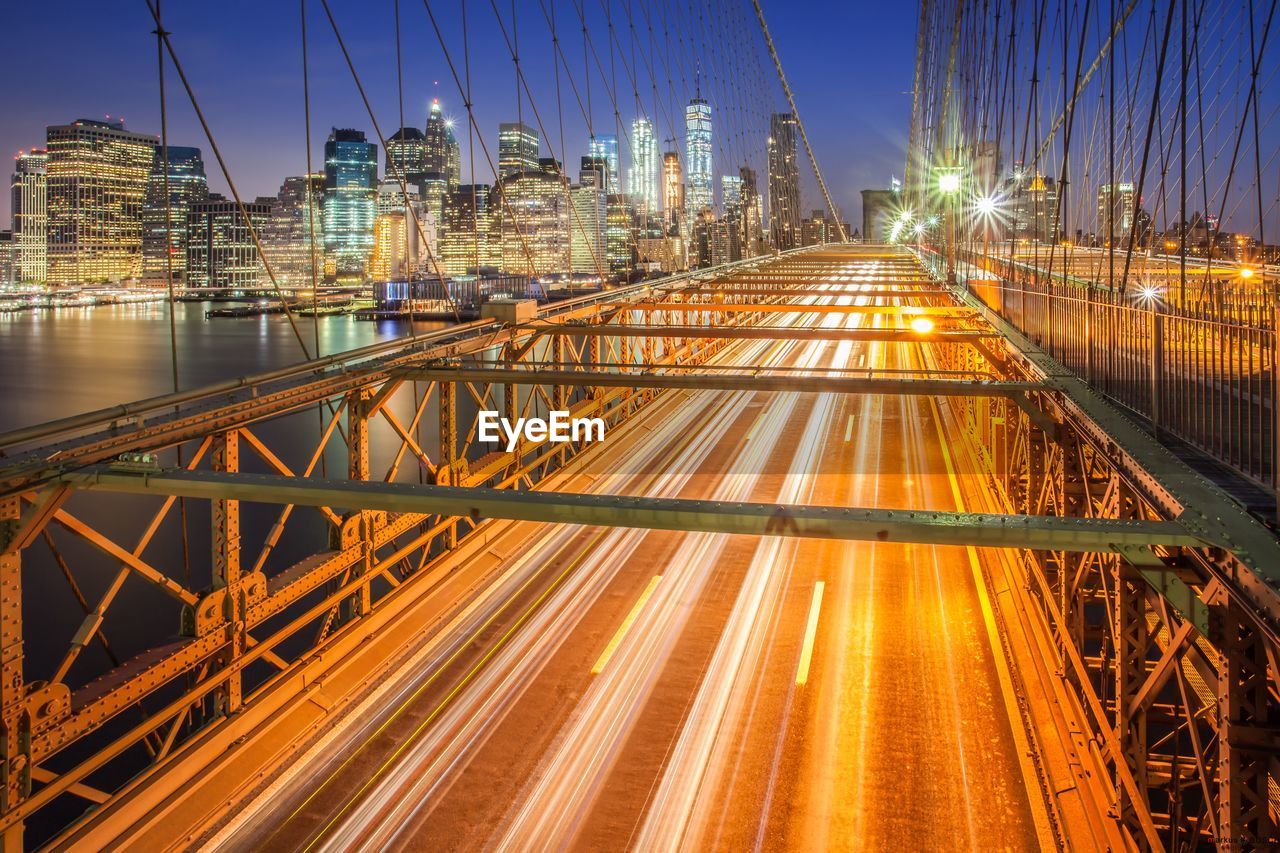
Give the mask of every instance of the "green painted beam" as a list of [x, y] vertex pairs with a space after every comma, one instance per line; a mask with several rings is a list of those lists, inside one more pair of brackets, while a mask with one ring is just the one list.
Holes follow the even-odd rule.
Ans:
[[1038, 384], [1030, 382], [964, 379], [895, 378], [806, 375], [766, 372], [730, 374], [711, 372], [672, 372], [657, 367], [652, 373], [553, 369], [542, 367], [527, 369], [443, 366], [439, 367], [407, 368], [399, 375], [419, 381], [468, 382], [490, 383], [705, 390], [945, 396], [976, 396], [991, 397], [1023, 394], [1041, 388]]
[[1086, 552], [1109, 551], [1131, 546], [1205, 546], [1204, 542], [1173, 522], [1097, 519], [747, 503], [436, 486], [415, 484], [333, 480], [159, 468], [152, 472], [103, 467], [65, 474], [61, 481], [81, 490], [156, 495], [365, 510], [613, 527], [897, 543], [1041, 549]]

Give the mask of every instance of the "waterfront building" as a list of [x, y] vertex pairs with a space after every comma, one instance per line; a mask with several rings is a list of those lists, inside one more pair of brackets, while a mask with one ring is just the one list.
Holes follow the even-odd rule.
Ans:
[[[156, 149], [142, 212], [143, 283], [148, 286], [168, 286], [170, 269], [174, 288], [185, 286], [186, 276], [187, 216], [192, 203], [206, 199], [208, 192], [208, 184], [200, 149], [192, 147], [168, 146], [168, 177], [166, 183], [165, 152], [161, 146]], [[166, 184], [168, 192], [166, 204]]]
[[1010, 235], [1014, 240], [1056, 243], [1059, 235], [1058, 218], [1058, 194], [1054, 179], [1036, 172], [1032, 173], [1017, 169], [1006, 183], [1005, 194], [1008, 200]]
[[11, 192], [13, 269], [12, 276], [14, 283], [28, 285], [44, 285], [47, 280], [47, 249], [48, 227], [47, 192], [47, 153], [40, 148], [17, 154], [11, 185]]
[[799, 245], [800, 233], [800, 197], [797, 152], [797, 123], [793, 113], [774, 113], [771, 118], [768, 142], [768, 169], [769, 223], [770, 239], [776, 249], [780, 251], [794, 248]]
[[374, 237], [373, 233], [377, 179], [377, 146], [366, 141], [364, 133], [356, 130], [334, 128], [325, 146], [325, 198], [324, 203], [325, 265], [326, 279], [361, 282], [366, 278], [373, 251]]
[[519, 173], [539, 170], [540, 138], [538, 132], [522, 123], [501, 123], [499, 127], [499, 147], [498, 170], [500, 179]]
[[15, 249], [14, 236], [11, 230], [0, 231], [0, 287], [9, 287], [15, 283]]
[[659, 186], [659, 156], [652, 122], [646, 118], [636, 118], [632, 124], [632, 165], [628, 181], [628, 192], [635, 204], [642, 219], [659, 214], [662, 210]]
[[[309, 176], [293, 176], [285, 178], [271, 208], [271, 216], [259, 234], [266, 257], [278, 284], [282, 287], [297, 289], [309, 289], [323, 278], [323, 226], [322, 209], [325, 181], [324, 173], [316, 173]], [[271, 284], [264, 279], [264, 285]]]
[[110, 121], [79, 119], [69, 124], [49, 126], [46, 133], [48, 238], [47, 243], [47, 279], [52, 284], [88, 284], [137, 280], [142, 272], [142, 208], [158, 140], [153, 136], [128, 131], [122, 120]]
[[690, 222], [701, 208], [714, 206], [714, 190], [712, 170], [712, 113], [708, 102], [698, 94], [686, 107], [686, 139], [685, 160], [688, 188], [686, 194], [687, 216]]
[[260, 199], [244, 205], [248, 223], [236, 202], [217, 194], [210, 194], [206, 199], [192, 203], [187, 216], [187, 286], [194, 288], [250, 289], [261, 286], [265, 273], [250, 227], [261, 233], [268, 225], [271, 215], [271, 199]]
[[587, 156], [593, 158], [602, 158], [607, 164], [603, 187], [608, 194], [621, 193], [619, 170], [619, 147], [617, 134], [597, 134], [588, 139]]

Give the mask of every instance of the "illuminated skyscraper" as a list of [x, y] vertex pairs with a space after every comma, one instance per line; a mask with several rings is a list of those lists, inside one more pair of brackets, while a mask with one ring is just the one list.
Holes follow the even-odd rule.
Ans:
[[433, 100], [430, 109], [426, 124], [425, 137], [425, 171], [436, 173], [443, 177], [450, 191], [460, 184], [460, 149], [453, 130], [453, 122], [445, 117], [438, 100]]
[[712, 171], [712, 117], [710, 105], [699, 95], [688, 104], [686, 110], [686, 166], [688, 187], [686, 198], [689, 222], [693, 220], [694, 215], [704, 207], [711, 207], [714, 202], [714, 189]]
[[569, 223], [570, 231], [571, 267], [574, 272], [593, 274], [610, 271], [606, 251], [607, 207], [607, 194], [597, 184], [584, 182], [571, 190], [573, 214]]
[[781, 251], [798, 247], [800, 234], [800, 198], [797, 156], [797, 123], [792, 113], [776, 113], [771, 116], [770, 133], [768, 141], [768, 163], [769, 227], [771, 240], [775, 248]]
[[[241, 289], [261, 286], [264, 269], [249, 226], [236, 203], [220, 195], [212, 194], [205, 199], [191, 204], [187, 219], [187, 286], [197, 288], [224, 288]], [[260, 200], [243, 205], [254, 230], [260, 233], [268, 226], [271, 213], [270, 199]]]
[[1135, 215], [1135, 193], [1134, 184], [1127, 183], [1117, 183], [1113, 194], [1110, 185], [1102, 185], [1099, 190], [1097, 200], [1098, 217], [1097, 224], [1097, 238], [1102, 245], [1108, 245], [1109, 240], [1115, 246], [1127, 246]]
[[496, 195], [491, 201], [492, 216], [497, 225], [493, 236], [501, 239], [501, 265], [506, 271], [526, 275], [542, 275], [570, 270], [570, 205], [565, 193], [560, 172], [550, 162], [541, 168], [513, 173], [500, 180], [493, 190]]
[[539, 167], [540, 139], [537, 131], [521, 123], [501, 123], [499, 129], [499, 156], [498, 160], [499, 178], [525, 171], [536, 171]]
[[103, 283], [139, 278], [142, 270], [142, 208], [157, 141], [156, 137], [127, 131], [122, 120], [109, 122], [80, 119], [70, 124], [47, 127], [48, 282], [55, 283]]
[[13, 279], [15, 283], [41, 285], [47, 282], [47, 248], [48, 226], [47, 201], [47, 156], [45, 151], [37, 149], [17, 155], [11, 184], [12, 220]]
[[684, 233], [683, 225], [686, 221], [685, 214], [685, 186], [678, 153], [673, 150], [663, 153], [662, 166], [662, 198], [665, 224], [670, 228], [676, 228], [682, 237]]
[[626, 273], [632, 269], [635, 237], [634, 208], [627, 195], [619, 193], [607, 195], [606, 204], [607, 208], [606, 241], [606, 252], [611, 270]]
[[324, 245], [323, 241], [322, 210], [324, 191], [324, 174], [317, 173], [309, 176], [292, 176], [285, 179], [272, 206], [270, 218], [260, 235], [268, 261], [279, 285], [283, 287], [308, 288], [323, 278]]
[[632, 124], [632, 164], [628, 182], [628, 191], [640, 211], [642, 217], [659, 214], [662, 209], [659, 187], [659, 156], [652, 123], [648, 118], [636, 118]]
[[598, 134], [588, 139], [587, 157], [602, 158], [607, 162], [604, 188], [607, 193], [618, 193], [622, 191], [619, 182], [618, 137], [614, 134]]
[[741, 201], [741, 196], [742, 178], [737, 175], [723, 175], [721, 180], [723, 204], [727, 216], [730, 209], [740, 205]]
[[12, 230], [0, 231], [0, 287], [7, 287], [15, 283], [15, 250]]
[[401, 178], [408, 184], [418, 184], [421, 180], [423, 173], [430, 171], [427, 140], [422, 131], [412, 127], [402, 127], [387, 140], [384, 172], [386, 178], [398, 183]]
[[187, 215], [192, 204], [206, 198], [208, 194], [207, 178], [199, 148], [168, 146], [168, 205], [166, 201], [165, 155], [162, 148], [157, 148], [149, 180], [142, 213], [143, 237], [143, 283], [149, 286], [167, 286], [171, 266], [174, 287], [185, 286], [186, 274]]
[[440, 261], [443, 273], [448, 276], [459, 276], [491, 263], [489, 246], [490, 186], [483, 184], [461, 185], [446, 194], [444, 201], [440, 245]]
[[334, 129], [325, 145], [325, 191], [324, 214], [326, 279], [362, 280], [366, 277], [374, 246], [375, 199], [377, 188], [377, 146], [366, 141], [363, 132], [347, 129]]

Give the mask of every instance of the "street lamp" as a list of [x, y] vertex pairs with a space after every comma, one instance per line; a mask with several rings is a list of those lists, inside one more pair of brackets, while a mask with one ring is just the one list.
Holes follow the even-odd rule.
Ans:
[[939, 170], [938, 177], [938, 189], [944, 200], [944, 211], [946, 218], [947, 270], [947, 280], [949, 284], [955, 284], [956, 280], [955, 269], [956, 264], [955, 253], [955, 228], [953, 207], [961, 189], [962, 181], [962, 173], [960, 167], [947, 167]]
[[1251, 268], [1243, 267], [1239, 270], [1239, 274], [1242, 279], [1248, 279], [1253, 278], [1254, 272]]
[[929, 333], [934, 329], [934, 323], [930, 318], [921, 316], [911, 320], [909, 324], [910, 328], [916, 333], [921, 335], [925, 335]]

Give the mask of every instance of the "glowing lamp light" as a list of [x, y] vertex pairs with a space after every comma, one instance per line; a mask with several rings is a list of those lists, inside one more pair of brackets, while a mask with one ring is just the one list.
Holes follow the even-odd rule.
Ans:
[[985, 216], [990, 216], [996, 211], [997, 205], [996, 198], [989, 196], [977, 198], [974, 204], [976, 212]]
[[957, 171], [947, 171], [940, 174], [938, 180], [938, 190], [944, 194], [953, 194], [959, 191], [961, 186], [961, 174]]
[[1253, 277], [1254, 271], [1250, 268], [1245, 267], [1240, 269], [1239, 274], [1242, 279], [1248, 279]]
[[916, 317], [910, 321], [909, 326], [915, 333], [923, 335], [930, 333], [934, 327], [933, 321], [927, 317]]
[[925, 229], [924, 223], [917, 222], [914, 226], [913, 230], [916, 235], [920, 235], [924, 233]]
[[1149, 303], [1154, 301], [1160, 297], [1160, 289], [1155, 286], [1148, 285], [1140, 288], [1139, 295], [1142, 300]]

